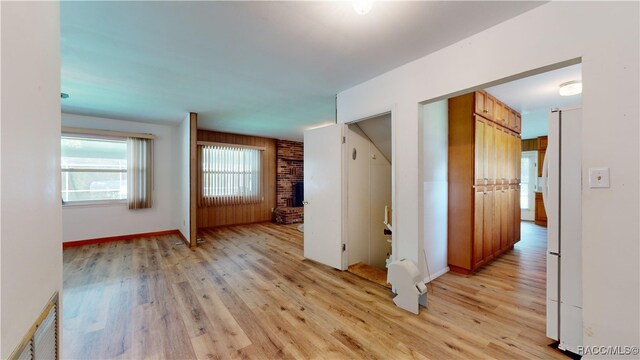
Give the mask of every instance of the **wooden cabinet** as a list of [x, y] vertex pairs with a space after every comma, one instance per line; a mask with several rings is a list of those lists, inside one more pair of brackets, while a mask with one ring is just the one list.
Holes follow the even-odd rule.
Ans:
[[543, 137], [538, 137], [538, 173], [537, 177], [542, 177], [542, 172], [544, 160], [544, 158], [546, 154], [546, 150], [548, 142], [548, 137], [546, 136], [541, 136]]
[[536, 191], [535, 196], [535, 214], [534, 221], [536, 225], [547, 227], [547, 216], [542, 196], [542, 193]]
[[520, 115], [485, 92], [479, 91], [449, 99], [449, 157], [448, 260], [450, 268], [455, 272], [469, 273], [511, 248], [520, 238], [520, 201], [519, 188], [521, 141], [519, 133], [509, 126], [511, 117], [517, 119]]
[[512, 133], [511, 140], [513, 141], [512, 154], [513, 158], [511, 163], [514, 167], [514, 173], [512, 178], [510, 182], [512, 184], [519, 184], [521, 175], [521, 164], [522, 142], [520, 136], [516, 133]]
[[482, 185], [486, 184], [487, 177], [485, 173], [486, 167], [486, 163], [485, 158], [486, 154], [485, 143], [485, 136], [487, 120], [482, 118], [476, 115], [474, 119], [475, 120], [474, 139], [475, 144], [474, 151], [474, 167], [475, 179], [474, 184], [478, 185]]
[[496, 100], [495, 102], [494, 109], [494, 118], [493, 120], [498, 124], [505, 127], [508, 127], [509, 121], [509, 117], [512, 112], [510, 108], [509, 108], [504, 104]]
[[510, 192], [513, 191], [513, 211], [512, 215], [513, 217], [511, 221], [514, 226], [514, 230], [513, 240], [511, 245], [515, 244], [516, 242], [520, 240], [521, 232], [521, 216], [520, 197], [521, 193], [520, 192], [520, 185], [510, 185]]
[[473, 266], [477, 267], [490, 260], [495, 255], [495, 243], [497, 237], [499, 240], [499, 233], [495, 223], [496, 222], [494, 200], [495, 191], [493, 186], [482, 186], [476, 188], [474, 206], [474, 228]]
[[515, 111], [510, 109], [508, 125], [504, 125], [506, 126], [512, 130], [517, 133], [521, 133], [521, 115]]
[[478, 114], [487, 119], [492, 120], [494, 119], [494, 113], [495, 99], [489, 94], [483, 91], [478, 91], [473, 93], [475, 102], [474, 103], [474, 113]]

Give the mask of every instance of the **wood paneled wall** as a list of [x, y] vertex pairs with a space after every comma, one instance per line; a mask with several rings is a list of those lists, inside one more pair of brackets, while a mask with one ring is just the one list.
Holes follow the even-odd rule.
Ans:
[[537, 137], [532, 139], [523, 139], [522, 142], [522, 151], [537, 151], [538, 149], [538, 141]]
[[198, 228], [205, 228], [226, 225], [252, 223], [272, 220], [272, 208], [275, 208], [276, 200], [276, 140], [274, 139], [209, 131], [205, 130], [198, 130], [197, 139], [201, 141], [217, 142], [240, 145], [248, 145], [261, 147], [265, 148], [262, 159], [262, 188], [264, 200], [260, 203], [204, 207], [199, 207], [197, 213], [197, 224]]

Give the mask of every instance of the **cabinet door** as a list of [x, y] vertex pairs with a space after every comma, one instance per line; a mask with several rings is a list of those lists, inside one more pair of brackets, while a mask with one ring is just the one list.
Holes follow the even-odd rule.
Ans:
[[516, 122], [517, 124], [516, 116], [516, 112], [513, 110], [509, 109], [508, 114], [507, 122], [505, 126], [514, 131], [516, 130]]
[[511, 226], [511, 219], [509, 211], [509, 194], [507, 188], [502, 188], [500, 191], [501, 195], [500, 204], [501, 211], [500, 215], [501, 219], [500, 224], [500, 248], [505, 249], [510, 246], [509, 241], [509, 236], [508, 236]]
[[496, 172], [496, 125], [490, 122], [486, 122], [485, 126], [484, 141], [484, 147], [485, 153], [484, 162], [485, 184], [495, 184]]
[[497, 161], [496, 176], [496, 184], [506, 184], [508, 180], [507, 177], [507, 168], [506, 170], [508, 156], [507, 152], [508, 146], [506, 142], [508, 135], [502, 128], [497, 128], [496, 131], [497, 138], [496, 145], [496, 157]]
[[502, 119], [503, 125], [504, 127], [509, 128], [509, 126], [511, 122], [511, 118], [514, 114], [513, 115], [513, 110], [505, 106], [503, 113]]
[[475, 174], [475, 184], [481, 185], [486, 183], [486, 155], [485, 142], [486, 120], [485, 120], [478, 116], [475, 116], [475, 164], [474, 168]]
[[546, 136], [540, 136], [542, 137], [538, 137], [538, 150], [546, 150], [548, 142], [548, 137]]
[[485, 104], [486, 93], [485, 93], [481, 91], [476, 91], [474, 95], [475, 105], [475, 113], [486, 117]]
[[477, 188], [475, 192], [474, 211], [474, 232], [473, 245], [472, 268], [474, 268], [482, 263], [483, 259], [483, 249], [484, 227], [484, 219], [483, 215], [484, 211], [484, 190]]
[[546, 212], [544, 207], [544, 203], [542, 198], [542, 194], [540, 192], [536, 192], [535, 195], [535, 224], [547, 227], [547, 217]]
[[504, 120], [503, 122], [504, 116], [504, 112], [505, 108], [506, 108], [504, 104], [496, 100], [494, 104], [494, 120], [497, 124], [505, 126], [504, 125]]
[[494, 110], [495, 98], [483, 91], [477, 91], [474, 96], [475, 100], [475, 113], [478, 114], [487, 119], [492, 120], [494, 119]]
[[515, 207], [515, 193], [511, 187], [509, 187], [507, 192], [508, 196], [507, 217], [507, 246], [513, 245], [515, 241], [515, 225], [514, 221]]
[[493, 227], [492, 250], [495, 256], [501, 249], [502, 247], [502, 203], [503, 193], [501, 187], [496, 187], [493, 193]]
[[483, 201], [483, 260], [486, 261], [494, 257], [493, 244], [495, 235], [494, 224], [494, 190], [489, 186], [483, 193], [484, 200]]
[[516, 135], [514, 140], [515, 152], [514, 157], [515, 155], [515, 160], [514, 164], [515, 168], [515, 182], [516, 184], [520, 184], [521, 178], [521, 167], [522, 161], [521, 163], [522, 153], [522, 141], [520, 137], [521, 136]]
[[514, 187], [514, 196], [515, 200], [514, 209], [514, 243], [520, 241], [521, 229], [521, 213], [520, 198], [521, 194], [519, 185]]
[[509, 243], [511, 245], [515, 244], [518, 239], [520, 232], [520, 216], [516, 217], [520, 212], [520, 193], [518, 190], [519, 186], [513, 186], [513, 185], [509, 187], [509, 197], [510, 203], [509, 207], [511, 219], [512, 228], [511, 233], [511, 237]]
[[492, 96], [486, 93], [484, 102], [485, 110], [484, 114], [485, 113], [488, 119], [493, 120], [494, 120], [494, 109], [496, 101], [496, 99]]
[[513, 170], [511, 165], [513, 161], [513, 152], [512, 150], [513, 144], [511, 140], [511, 135], [509, 131], [505, 129], [504, 132], [504, 142], [505, 150], [504, 155], [505, 153], [504, 164], [504, 184], [509, 184], [513, 174]]
[[522, 128], [522, 124], [521, 115], [518, 113], [516, 113], [516, 125], [515, 130], [519, 135], [521, 132]]
[[542, 173], [544, 161], [544, 158], [546, 154], [546, 150], [538, 150], [538, 158], [537, 175], [538, 177], [542, 177]]
[[515, 184], [519, 183], [520, 174], [518, 170], [520, 166], [521, 159], [520, 150], [521, 146], [520, 139], [514, 135], [516, 134], [511, 133], [509, 137], [511, 158], [509, 163], [510, 171], [509, 184]]

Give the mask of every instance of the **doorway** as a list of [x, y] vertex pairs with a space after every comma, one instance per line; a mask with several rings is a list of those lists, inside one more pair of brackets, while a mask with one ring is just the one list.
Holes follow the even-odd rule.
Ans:
[[381, 285], [388, 286], [386, 280], [386, 263], [391, 254], [391, 234], [385, 231], [386, 227], [385, 222], [389, 219], [392, 197], [392, 178], [391, 173], [392, 165], [391, 114], [387, 113], [350, 124], [346, 128], [347, 195], [347, 211], [346, 248], [348, 263], [348, 271]]
[[535, 213], [535, 192], [537, 189], [536, 185], [537, 179], [537, 151], [523, 151], [521, 158], [521, 176], [520, 184], [521, 188], [520, 195], [521, 220], [528, 221], [534, 221]]

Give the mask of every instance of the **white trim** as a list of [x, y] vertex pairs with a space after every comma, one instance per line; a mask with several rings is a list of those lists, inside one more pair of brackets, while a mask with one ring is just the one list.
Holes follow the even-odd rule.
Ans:
[[63, 209], [69, 207], [69, 208], [82, 207], [92, 207], [115, 206], [126, 206], [128, 202], [127, 199], [116, 199], [112, 200], [99, 200], [77, 201], [67, 201], [62, 204]]
[[131, 137], [138, 138], [151, 139], [155, 139], [154, 134], [144, 133], [125, 132], [106, 130], [94, 129], [90, 129], [70, 127], [66, 127], [62, 126], [62, 135], [74, 134], [93, 135], [113, 137], [122, 137], [126, 138]]
[[[448, 266], [443, 269], [439, 271], [432, 275], [431, 276], [431, 281], [435, 280], [436, 279], [441, 276], [450, 271], [450, 269]], [[423, 281], [425, 284], [430, 282], [428, 277], [425, 277]]]
[[117, 169], [95, 168], [63, 168], [62, 167], [61, 172], [90, 172], [111, 173], [127, 173], [127, 169]]

